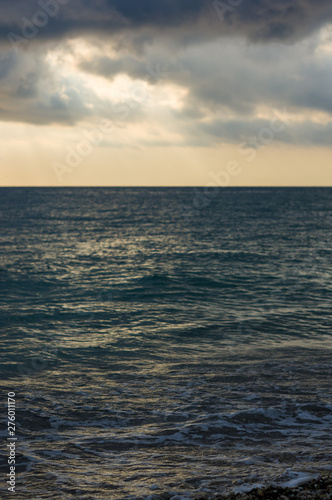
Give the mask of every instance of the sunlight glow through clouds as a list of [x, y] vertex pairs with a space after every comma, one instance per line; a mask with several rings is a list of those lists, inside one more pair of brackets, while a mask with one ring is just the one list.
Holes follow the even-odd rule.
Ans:
[[[0, 94], [2, 101], [2, 120], [0, 124], [1, 166], [14, 184], [20, 181], [14, 172], [21, 172], [21, 165], [10, 172], [9, 167], [25, 158], [36, 175], [39, 169], [50, 184], [57, 184], [51, 169], [52, 162], [64, 162], [68, 148], [76, 149], [86, 138], [86, 131], [96, 130], [104, 119], [111, 123], [110, 129], [82, 160], [82, 164], [67, 181], [86, 184], [90, 178], [88, 167], [103, 172], [110, 163], [121, 180], [118, 168], [136, 169], [139, 164], [143, 179], [157, 178], [158, 174], [151, 176], [152, 168], [161, 169], [158, 150], [163, 152], [164, 172], [160, 179], [170, 179], [165, 165], [178, 159], [178, 168], [173, 169], [181, 185], [191, 177], [193, 183], [204, 182], [210, 167], [206, 163], [223, 165], [225, 158], [236, 159], [240, 145], [264, 132], [271, 135], [271, 142], [261, 147], [251, 171], [259, 185], [259, 175], [255, 173], [260, 169], [262, 182], [267, 183], [266, 171], [277, 185], [286, 175], [264, 168], [264, 161], [274, 165], [275, 152], [283, 151], [286, 159], [303, 152], [302, 167], [309, 177], [308, 152], [316, 154], [318, 165], [326, 182], [326, 162], [330, 148], [332, 128], [332, 26], [326, 24], [292, 39], [251, 39], [247, 31], [234, 24], [235, 34], [205, 33], [204, 23], [195, 26], [202, 31], [202, 36], [186, 37], [192, 28], [187, 25], [181, 35], [181, 26], [175, 24], [170, 30], [126, 24], [126, 27], [111, 34], [101, 30], [74, 31], [70, 34], [47, 39], [37, 37], [15, 56], [0, 47]], [[285, 125], [281, 132], [271, 134], [266, 128], [276, 116], [282, 115]], [[243, 173], [234, 180], [236, 184], [250, 183], [249, 174]], [[290, 178], [300, 182], [301, 178], [295, 170]], [[101, 12], [95, 9], [96, 16], [102, 20]], [[104, 183], [102, 173], [99, 183]]]
[[332, 24], [321, 29], [319, 35], [320, 42], [319, 43], [318, 50], [320, 53], [332, 55]]
[[[109, 102], [109, 104], [128, 103], [130, 106], [133, 102], [142, 107], [148, 112], [155, 114], [163, 114], [163, 109], [168, 109], [181, 110], [183, 106], [183, 101], [189, 90], [176, 84], [159, 82], [157, 86], [145, 80], [134, 79], [124, 73], [118, 74], [111, 79], [100, 75], [90, 73], [83, 70], [77, 65], [77, 54], [81, 57], [93, 57], [96, 53], [96, 47], [79, 39], [70, 42], [68, 51], [66, 46], [58, 46], [47, 54], [46, 61], [49, 67], [51, 73], [55, 73], [59, 83], [58, 90], [59, 95], [64, 101], [68, 101], [68, 97], [66, 94], [66, 88], [71, 85], [80, 89], [84, 88], [90, 91], [90, 96], [94, 95], [100, 99]], [[116, 53], [110, 49], [107, 53], [107, 57], [115, 57]], [[86, 106], [93, 110], [93, 106], [91, 102], [86, 102]]]

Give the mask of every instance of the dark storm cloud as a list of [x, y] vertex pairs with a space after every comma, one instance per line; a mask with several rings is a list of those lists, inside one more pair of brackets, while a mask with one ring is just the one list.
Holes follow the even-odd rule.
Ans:
[[174, 83], [188, 91], [185, 101], [185, 112], [191, 115], [192, 110], [196, 110], [196, 114], [204, 116], [207, 112], [228, 112], [249, 116], [254, 115], [258, 106], [276, 107], [285, 106], [299, 109], [316, 110], [332, 114], [332, 73], [331, 58], [329, 54], [316, 54], [314, 42], [297, 44], [291, 47], [274, 45], [260, 46], [256, 44], [249, 47], [244, 43], [233, 40], [224, 40], [222, 44], [218, 41], [179, 51], [170, 58], [170, 52], [164, 47], [160, 46], [147, 50], [142, 56], [117, 54], [114, 58], [103, 56], [94, 56], [89, 59], [82, 58], [78, 63], [84, 71], [103, 76], [111, 80], [118, 74], [125, 74], [134, 79], [142, 79], [150, 83], [155, 83], [150, 73], [146, 70], [148, 66], [153, 69], [161, 69], [163, 82]]
[[110, 7], [115, 9], [134, 25], [150, 24], [163, 25], [180, 25], [196, 19], [201, 16], [206, 8], [207, 1], [199, 0], [145, 0], [141, 1], [131, 0], [110, 0], [107, 2]]
[[[128, 36], [147, 27], [150, 31], [148, 36], [157, 36], [169, 32], [174, 38], [175, 34], [191, 42], [200, 37], [213, 37], [225, 34], [242, 35], [254, 40], [292, 40], [306, 35], [332, 19], [332, 1], [326, 0], [165, 0], [19, 0], [10, 3], [6, 0], [0, 0], [1, 19], [0, 24], [0, 36], [5, 39], [9, 32], [19, 35], [24, 25], [23, 17], [32, 22], [38, 19], [37, 12], [43, 11], [48, 13], [48, 21], [44, 26], [40, 26], [38, 35], [39, 39], [55, 37], [63, 37], [72, 33], [85, 33], [89, 32], [112, 35], [124, 31]], [[146, 38], [140, 33], [142, 37], [134, 40], [143, 42]], [[38, 20], [42, 25], [42, 16]]]
[[[278, 140], [287, 143], [329, 145], [331, 131], [332, 101], [332, 76], [331, 53], [321, 49], [321, 33], [311, 33], [332, 20], [332, 0], [84, 0], [16, 0], [12, 2], [0, 0], [0, 34], [7, 45], [9, 32], [13, 45], [16, 35], [20, 50], [9, 50], [3, 44], [0, 50], [0, 121], [19, 121], [38, 125], [61, 124], [74, 125], [83, 120], [98, 117], [110, 118], [118, 102], [99, 97], [92, 84], [84, 83], [88, 72], [112, 80], [119, 75], [127, 75], [133, 80], [143, 80], [149, 85], [168, 84], [183, 91], [179, 108], [169, 111], [169, 116], [177, 123], [184, 145], [214, 145], [223, 141], [234, 142], [240, 141], [267, 124], [259, 117], [266, 116], [268, 110], [288, 108], [291, 113], [303, 116], [288, 125], [286, 130], [278, 134]], [[58, 65], [50, 64], [46, 56], [58, 47], [63, 55], [70, 53], [73, 61], [71, 79], [61, 70], [61, 57]], [[80, 41], [74, 49], [68, 40], [77, 35], [88, 35], [90, 50], [80, 52]], [[131, 111], [129, 121], [144, 122], [146, 109]], [[315, 116], [311, 123], [309, 115], [324, 114], [324, 118]], [[285, 43], [265, 43], [273, 41]]]
[[14, 53], [15, 52], [8, 52], [7, 54], [2, 57], [0, 55], [0, 80], [7, 77], [12, 69], [13, 69], [16, 63], [16, 57]]

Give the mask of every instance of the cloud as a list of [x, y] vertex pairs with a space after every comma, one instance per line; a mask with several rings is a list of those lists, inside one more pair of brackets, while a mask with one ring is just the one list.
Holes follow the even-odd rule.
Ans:
[[[116, 122], [121, 120], [121, 100], [114, 98], [113, 100], [100, 97], [93, 88], [88, 85], [83, 76], [76, 73], [67, 66], [62, 67], [57, 64], [57, 58], [52, 65], [48, 59], [48, 54], [41, 50], [36, 52], [30, 52], [18, 55], [12, 52], [0, 54], [0, 97], [1, 101], [0, 116], [0, 121], [22, 122], [37, 125], [49, 125], [53, 124], [74, 125], [83, 120], [99, 117], [109, 118]], [[141, 113], [137, 106], [135, 109], [130, 109], [131, 121], [137, 120]]]
[[15, 53], [11, 51], [3, 55], [0, 59], [0, 80], [1, 80], [7, 77], [11, 71], [15, 66], [17, 57], [16, 59]]
[[[184, 104], [185, 110], [191, 118], [219, 113], [231, 116], [235, 114], [250, 117], [255, 115], [259, 108], [289, 107], [300, 112], [304, 110], [320, 111], [327, 114], [332, 113], [332, 52], [320, 53], [320, 37], [312, 37], [306, 41], [299, 42], [291, 47], [274, 44], [266, 46], [258, 45], [249, 45], [242, 40], [222, 39], [198, 46], [180, 49], [170, 58], [171, 50], [161, 45], [150, 46], [141, 57], [120, 53], [110, 56], [93, 53], [90, 58], [78, 56], [77, 63], [82, 70], [94, 74], [100, 75], [111, 81], [119, 74], [125, 74], [134, 79], [139, 78], [153, 83], [154, 80], [146, 68], [157, 68], [162, 75], [161, 83], [172, 82], [188, 91]], [[158, 84], [158, 77], [154, 82]]]
[[[304, 37], [326, 24], [332, 20], [332, 5], [330, 0], [236, 0], [157, 0], [16, 0], [8, 5], [8, 0], [0, 0], [0, 9], [3, 13], [0, 24], [0, 35], [4, 39], [10, 32], [20, 36], [29, 22], [38, 26], [38, 37], [40, 41], [46, 38], [63, 38], [70, 35], [94, 33], [104, 37], [110, 37], [121, 34], [127, 37], [127, 42], [143, 45], [155, 37], [168, 36], [174, 40], [178, 38], [182, 43], [194, 43], [202, 39], [210, 39], [224, 35], [242, 36], [255, 41], [264, 40], [293, 41]], [[47, 22], [43, 24], [41, 12], [46, 12]]]
[[[201, 124], [199, 128], [202, 142], [205, 146], [213, 146], [225, 143], [235, 143], [244, 148], [264, 149], [268, 145], [274, 142], [307, 146], [321, 146], [330, 147], [331, 143], [332, 125], [332, 120], [325, 124], [319, 124], [308, 121], [300, 123], [283, 122], [276, 114], [273, 120], [254, 120], [250, 121], [242, 120], [217, 121], [207, 124]], [[197, 136], [197, 130], [193, 130], [192, 137], [194, 145], [194, 137]]]
[[[327, 35], [322, 41], [323, 26], [332, 19], [332, 3], [328, 0], [244, 0], [219, 2], [203, 0], [66, 0], [15, 1], [10, 3], [0, 0], [0, 8], [4, 13], [0, 22], [0, 31], [5, 38], [9, 31], [23, 37], [22, 25], [29, 31], [40, 11], [52, 13], [52, 5], [56, 15], [49, 14], [46, 24], [37, 28], [24, 38], [20, 50], [0, 50], [0, 120], [21, 122], [47, 126], [55, 123], [73, 126], [83, 121], [105, 118], [121, 121], [119, 109], [126, 97], [117, 97], [114, 90], [125, 75], [126, 86], [142, 81], [148, 86], [151, 99], [149, 106], [129, 107], [125, 124], [140, 124], [145, 128], [148, 121], [155, 120], [155, 129], [176, 130], [176, 145], [214, 145], [224, 142], [242, 141], [266, 128], [275, 110], [287, 108], [292, 116], [285, 131], [279, 132], [277, 140], [287, 143], [329, 145], [332, 109], [332, 45]], [[144, 137], [144, 146], [171, 143], [170, 136], [166, 132], [159, 137]], [[169, 99], [162, 98], [163, 90], [171, 94]], [[58, 57], [52, 62], [55, 52]]]

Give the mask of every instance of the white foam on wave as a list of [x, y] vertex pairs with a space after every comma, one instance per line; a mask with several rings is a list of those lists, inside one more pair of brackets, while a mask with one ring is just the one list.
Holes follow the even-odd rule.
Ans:
[[245, 484], [234, 489], [234, 493], [247, 493], [257, 488], [261, 488], [265, 485], [256, 483], [251, 485]]
[[278, 486], [285, 488], [295, 488], [299, 486], [305, 485], [313, 480], [317, 480], [321, 478], [320, 474], [309, 474], [306, 472], [296, 471], [289, 467], [282, 475], [278, 477], [274, 483]]

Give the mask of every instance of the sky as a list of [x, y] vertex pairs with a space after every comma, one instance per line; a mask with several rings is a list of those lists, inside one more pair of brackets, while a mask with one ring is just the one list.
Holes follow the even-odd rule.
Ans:
[[332, 0], [13, 0], [0, 0], [0, 186], [332, 186]]

